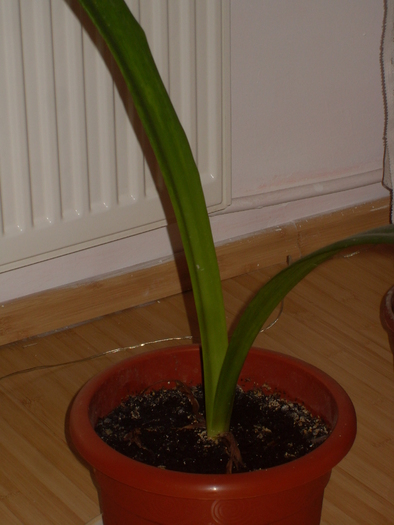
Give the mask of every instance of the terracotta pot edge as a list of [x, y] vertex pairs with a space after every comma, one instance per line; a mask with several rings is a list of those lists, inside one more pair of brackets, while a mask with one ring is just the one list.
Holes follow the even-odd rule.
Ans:
[[[333, 433], [321, 446], [305, 456], [292, 462], [263, 471], [229, 475], [192, 474], [163, 470], [131, 460], [113, 450], [100, 440], [91, 426], [80, 431], [75, 428], [79, 425], [76, 407], [85, 405], [85, 416], [87, 416], [85, 393], [99, 384], [101, 378], [106, 376], [110, 371], [121, 369], [123, 365], [137, 359], [150, 359], [157, 352], [195, 352], [199, 345], [185, 345], [161, 350], [154, 350], [128, 358], [98, 374], [84, 385], [74, 400], [70, 415], [70, 432], [72, 440], [80, 452], [82, 439], [96, 440], [100, 455], [107, 453], [114, 462], [114, 469], [110, 476], [121, 482], [127, 482], [127, 478], [139, 480], [134, 485], [140, 490], [147, 490], [169, 495], [174, 490], [168, 488], [169, 484], [182, 488], [186, 497], [195, 497], [197, 493], [203, 498], [233, 497], [245, 484], [249, 486], [248, 493], [250, 497], [257, 496], [263, 484], [269, 493], [269, 486], [284, 478], [284, 485], [290, 488], [298, 477], [296, 473], [298, 469], [309, 471], [313, 470], [312, 465], [314, 461], [320, 461], [321, 465], [315, 478], [331, 470], [349, 451], [355, 439], [356, 427], [356, 418], [354, 408], [349, 397], [340, 385], [323, 371], [295, 357], [255, 347], [251, 350], [250, 355], [263, 353], [274, 358], [278, 357], [314, 372], [325, 384], [329, 384], [337, 400], [338, 395], [347, 411], [346, 415], [340, 415]], [[111, 461], [104, 462], [100, 468], [97, 464], [92, 467], [108, 475], [106, 463], [111, 463]], [[92, 462], [91, 450], [81, 454], [87, 462]], [[339, 443], [342, 447], [341, 453], [336, 453], [335, 449]], [[125, 476], [123, 472], [126, 464], [129, 474]], [[342, 446], [345, 439], [347, 440], [345, 447]], [[190, 486], [185, 492], [185, 485]], [[308, 481], [314, 479], [312, 475]]]

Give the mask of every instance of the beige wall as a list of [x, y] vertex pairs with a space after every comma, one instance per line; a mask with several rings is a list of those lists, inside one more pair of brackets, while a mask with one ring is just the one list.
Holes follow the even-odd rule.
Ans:
[[[294, 220], [376, 199], [388, 194], [380, 185], [383, 148], [383, 134], [384, 118], [379, 59], [384, 0], [231, 0], [232, 106], [232, 187], [233, 203], [225, 214], [213, 216], [212, 223], [216, 242], [222, 242]], [[163, 228], [119, 241], [5, 273], [0, 276], [0, 302], [21, 296], [136, 266], [143, 266], [171, 255], [173, 248], [178, 249], [178, 241]]]

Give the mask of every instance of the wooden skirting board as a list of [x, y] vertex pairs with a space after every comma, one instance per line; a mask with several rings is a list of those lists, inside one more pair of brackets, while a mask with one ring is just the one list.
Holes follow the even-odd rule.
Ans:
[[[0, 318], [0, 345], [56, 330], [83, 322], [111, 313], [160, 299], [191, 288], [184, 258], [180, 256], [156, 266], [111, 276], [96, 280], [46, 291], [8, 302], [1, 305]], [[389, 223], [389, 199], [383, 199], [351, 208], [287, 224], [217, 247], [217, 251], [222, 280], [285, 261], [289, 255], [295, 259], [329, 243], [365, 230]]]

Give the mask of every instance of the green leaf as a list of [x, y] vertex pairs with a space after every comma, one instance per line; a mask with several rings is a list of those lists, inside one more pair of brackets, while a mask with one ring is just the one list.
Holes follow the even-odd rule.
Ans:
[[80, 0], [109, 47], [123, 75], [132, 96], [135, 106], [159, 164], [174, 210], [181, 235], [192, 283], [199, 323], [203, 356], [205, 393], [208, 427], [212, 418], [212, 408], [216, 385], [228, 343], [227, 330], [220, 277], [211, 230], [199, 174], [188, 140], [171, 102], [151, 54], [144, 32], [123, 0]]
[[217, 387], [214, 410], [217, 417], [214, 423], [213, 432], [229, 426], [235, 389], [239, 375], [249, 350], [262, 327], [274, 310], [281, 302], [291, 289], [316, 267], [339, 252], [347, 248], [364, 244], [394, 244], [394, 225], [387, 225], [334, 243], [316, 251], [300, 259], [284, 269], [274, 276], [260, 289], [244, 311], [232, 335]]
[[228, 431], [237, 380], [248, 352], [261, 328], [276, 307], [293, 287], [315, 267], [347, 247], [365, 244], [394, 243], [394, 226], [379, 228], [341, 241], [319, 250], [297, 261], [274, 276], [257, 294], [245, 310], [228, 345], [225, 315], [220, 277], [211, 230], [199, 174], [188, 141], [155, 65], [144, 33], [123, 0], [80, 0], [109, 47], [125, 79], [133, 98], [135, 106], [158, 161], [174, 210], [181, 235], [192, 283], [199, 323], [202, 347], [207, 430], [209, 436]]

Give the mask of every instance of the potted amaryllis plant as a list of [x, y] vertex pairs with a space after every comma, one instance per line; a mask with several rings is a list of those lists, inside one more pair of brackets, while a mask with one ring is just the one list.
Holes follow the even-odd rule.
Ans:
[[[77, 395], [70, 412], [70, 434], [76, 449], [91, 466], [99, 488], [104, 525], [166, 524], [177, 525], [246, 524], [317, 525], [320, 521], [323, 493], [332, 469], [350, 449], [356, 433], [356, 419], [351, 401], [339, 385], [322, 372], [307, 364], [280, 354], [251, 348], [262, 326], [289, 291], [315, 267], [345, 248], [361, 244], [394, 243], [393, 226], [385, 226], [330, 245], [292, 263], [267, 282], [246, 307], [233, 333], [228, 336], [218, 264], [199, 173], [189, 144], [154, 62], [144, 33], [123, 0], [80, 0], [109, 47], [122, 72], [142, 123], [158, 161], [176, 216], [190, 273], [200, 332], [201, 347], [193, 346], [148, 353], [125, 360], [92, 379]], [[188, 385], [203, 382], [206, 432], [209, 439], [228, 434], [237, 382], [247, 379], [249, 386], [269, 384], [270, 388], [285, 393], [290, 400], [300, 400], [332, 427], [331, 434], [322, 445], [300, 459], [269, 469], [237, 474], [192, 474], [153, 467], [123, 456], [104, 443], [93, 430], [98, 419], [105, 416], [129, 394], [139, 392], [159, 382], [175, 379]]]

